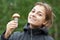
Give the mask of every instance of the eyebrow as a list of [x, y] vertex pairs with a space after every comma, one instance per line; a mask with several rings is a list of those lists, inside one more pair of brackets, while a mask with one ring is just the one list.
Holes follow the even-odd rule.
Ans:
[[34, 8], [31, 10], [36, 10]]
[[[38, 13], [43, 13], [43, 9], [42, 11], [38, 11]], [[32, 10], [36, 11], [34, 7]]]
[[38, 10], [37, 14], [41, 14], [44, 15], [43, 12], [39, 11]]
[[40, 11], [38, 11], [38, 13], [43, 13]]
[[44, 13], [42, 9], [41, 11], [39, 11], [37, 12]]

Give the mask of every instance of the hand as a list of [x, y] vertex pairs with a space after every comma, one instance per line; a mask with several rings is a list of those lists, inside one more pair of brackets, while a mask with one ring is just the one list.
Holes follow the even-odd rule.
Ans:
[[18, 27], [18, 22], [14, 20], [13, 20], [9, 22], [8, 22], [7, 26], [6, 31], [10, 30], [10, 31]]
[[18, 26], [18, 22], [14, 20], [13, 20], [9, 22], [8, 23], [6, 28], [6, 32], [4, 36], [6, 37], [4, 38], [8, 38], [11, 34]]
[[11, 34], [18, 26], [18, 18], [21, 16], [17, 13], [15, 13], [12, 17], [15, 19], [9, 22], [8, 23], [6, 29], [6, 31], [4, 37], [7, 38], [11, 35]]

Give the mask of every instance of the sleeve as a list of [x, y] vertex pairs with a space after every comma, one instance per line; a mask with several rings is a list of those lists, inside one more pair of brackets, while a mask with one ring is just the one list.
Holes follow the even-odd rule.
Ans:
[[4, 35], [6, 31], [1, 35], [1, 40], [9, 40], [5, 38], [4, 39]]
[[54, 40], [53, 37], [52, 37], [48, 35], [49, 36], [45, 36], [45, 39], [48, 40]]
[[1, 40], [1, 34], [0, 36], [0, 40]]
[[6, 39], [5, 37], [4, 39], [4, 35], [5, 31], [1, 36], [1, 40], [15, 40], [19, 39], [20, 36], [21, 38], [21, 33], [19, 32], [15, 32]]

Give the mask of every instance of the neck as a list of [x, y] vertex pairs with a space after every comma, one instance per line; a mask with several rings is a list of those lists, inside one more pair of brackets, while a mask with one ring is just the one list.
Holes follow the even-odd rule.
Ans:
[[36, 29], [41, 27], [42, 26], [37, 26], [30, 24], [30, 28], [32, 29]]

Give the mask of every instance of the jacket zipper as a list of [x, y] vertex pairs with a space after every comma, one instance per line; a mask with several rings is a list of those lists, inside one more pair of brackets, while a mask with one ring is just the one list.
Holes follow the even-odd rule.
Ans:
[[31, 40], [32, 40], [32, 28], [31, 30]]

